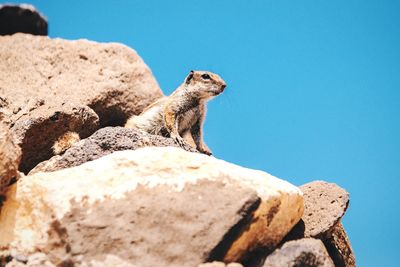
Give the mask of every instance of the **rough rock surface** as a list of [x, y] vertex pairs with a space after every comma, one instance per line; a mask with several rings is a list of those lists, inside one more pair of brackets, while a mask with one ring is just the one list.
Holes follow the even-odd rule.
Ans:
[[217, 261], [232, 262], [239, 261], [247, 252], [260, 246], [270, 247], [278, 244], [300, 218], [303, 211], [303, 200], [301, 191], [296, 187], [264, 172], [246, 169], [202, 154], [189, 152], [173, 147], [147, 147], [132, 151], [121, 151], [75, 167], [47, 173], [38, 173], [21, 179], [9, 188], [0, 218], [0, 249], [4, 251], [15, 251], [25, 256], [37, 250], [44, 252], [52, 262], [73, 261], [87, 262], [104, 260], [105, 255], [112, 255], [127, 263], [139, 266], [196, 266], [205, 262]]
[[311, 238], [305, 238], [297, 240], [286, 242], [281, 248], [276, 250], [270, 255], [266, 259], [264, 263], [263, 267], [295, 267], [299, 266], [316, 267], [333, 267], [335, 266], [330, 258], [324, 245], [320, 240]]
[[70, 41], [18, 33], [11, 36], [0, 36], [0, 116], [16, 134], [18, 143], [21, 147], [23, 154], [20, 169], [26, 173], [41, 161], [49, 159], [53, 155], [51, 148], [55, 140], [68, 131], [75, 131], [83, 138], [87, 137], [100, 127], [111, 125], [122, 125], [129, 116], [140, 113], [144, 108], [162, 95], [157, 83], [149, 69], [135, 51], [123, 45], [114, 43], [98, 43], [85, 40]]
[[315, 181], [299, 187], [304, 194], [305, 208], [302, 218], [299, 222], [290, 232], [285, 238], [285, 240], [291, 240], [306, 237], [313, 237], [321, 239], [324, 243], [330, 255], [334, 262], [335, 266], [345, 266], [350, 267], [355, 266], [355, 259], [350, 242], [342, 226], [340, 221], [346, 211], [349, 204], [349, 195], [347, 191], [335, 184], [322, 181]]
[[201, 264], [196, 267], [243, 267], [243, 265], [239, 263], [232, 263], [226, 264], [222, 262], [213, 261], [215, 262], [210, 262]]
[[345, 231], [343, 227], [342, 223], [339, 222], [334, 228], [331, 232], [330, 236], [324, 240], [325, 245], [331, 257], [335, 263], [335, 266], [342, 267], [355, 267], [356, 265], [355, 257], [352, 249], [351, 244]]
[[4, 5], [0, 5], [0, 35], [11, 35], [18, 32], [27, 33], [35, 35], [47, 35], [48, 31], [48, 26], [47, 19], [38, 12], [33, 6], [25, 4], [19, 5], [14, 5], [6, 4]]
[[[128, 129], [121, 127], [107, 127], [100, 129], [91, 136], [77, 143], [62, 155], [53, 156], [50, 160], [38, 164], [29, 174], [40, 172], [47, 172], [80, 165], [86, 162], [91, 161], [112, 153], [112, 152], [126, 150], [135, 150], [141, 147], [150, 146], [156, 146], [160, 147], [171, 146], [178, 147], [178, 145], [170, 138], [139, 132], [132, 129]], [[196, 152], [197, 150], [188, 145], [184, 149], [191, 152]]]
[[300, 238], [303, 237], [311, 237], [322, 238], [328, 235], [345, 213], [349, 203], [349, 193], [335, 184], [322, 181], [313, 181], [313, 182], [303, 185], [300, 188], [304, 194], [305, 208], [302, 219], [291, 234]]
[[[5, 188], [9, 185], [12, 180], [18, 178], [18, 169], [19, 163], [21, 156], [21, 152], [20, 148], [16, 145], [15, 141], [10, 131], [5, 125], [0, 122], [0, 196], [5, 192]], [[0, 205], [1, 208], [1, 202]]]

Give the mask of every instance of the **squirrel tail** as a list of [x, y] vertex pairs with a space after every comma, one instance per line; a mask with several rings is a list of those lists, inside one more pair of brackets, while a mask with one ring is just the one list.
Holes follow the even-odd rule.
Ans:
[[57, 139], [52, 147], [53, 149], [54, 154], [58, 155], [62, 154], [73, 145], [81, 140], [78, 133], [69, 131], [64, 134]]

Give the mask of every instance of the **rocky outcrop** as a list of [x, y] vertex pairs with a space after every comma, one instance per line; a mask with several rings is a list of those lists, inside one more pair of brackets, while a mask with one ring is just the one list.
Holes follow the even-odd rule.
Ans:
[[335, 184], [322, 181], [315, 181], [299, 187], [304, 192], [305, 209], [302, 218], [296, 226], [291, 231], [285, 239], [288, 240], [299, 239], [305, 237], [312, 237], [321, 239], [324, 243], [330, 255], [334, 262], [335, 266], [340, 266], [351, 267], [355, 266], [355, 259], [350, 242], [344, 229], [340, 221], [347, 209], [349, 204], [349, 193]]
[[151, 72], [134, 50], [123, 45], [114, 43], [102, 44], [83, 40], [73, 41], [21, 34], [11, 36], [0, 37], [0, 115], [15, 134], [22, 151], [20, 170], [26, 173], [41, 161], [49, 159], [53, 154], [51, 147], [57, 139], [68, 131], [77, 132], [81, 138], [86, 138], [99, 128], [109, 125], [122, 125], [129, 116], [140, 113], [144, 108], [162, 95], [160, 90]]
[[[142, 147], [149, 146], [165, 147], [168, 146], [180, 147], [171, 138], [167, 138], [160, 136], [152, 135], [134, 130], [121, 127], [106, 127], [99, 130], [89, 137], [77, 143], [62, 155], [53, 156], [50, 160], [38, 164], [30, 173], [45, 172], [54, 171], [65, 168], [77, 166], [89, 161], [91, 161], [112, 153], [112, 152], [126, 150], [135, 150]], [[198, 151], [188, 145], [183, 148], [189, 152], [194, 152]]]
[[6, 4], [4, 5], [0, 5], [0, 35], [11, 35], [19, 32], [23, 33], [27, 33], [35, 35], [48, 35], [48, 26], [47, 19], [36, 10], [33, 6], [25, 4], [17, 5]]
[[298, 266], [317, 267], [334, 267], [332, 260], [329, 256], [324, 245], [320, 240], [311, 238], [298, 239], [300, 240], [286, 242], [281, 248], [276, 250], [269, 256], [267, 258], [263, 266], [264, 267], [294, 267]]
[[20, 148], [16, 144], [11, 132], [9, 130], [4, 124], [0, 123], [0, 208], [2, 200], [1, 197], [5, 192], [6, 187], [13, 181], [11, 180], [16, 180], [19, 175], [18, 170], [19, 162], [21, 157], [21, 153]]
[[38, 250], [46, 254], [53, 264], [73, 262], [81, 264], [88, 264], [93, 261], [103, 261], [107, 256], [137, 266], [196, 266], [202, 263], [216, 261], [232, 262], [241, 261], [249, 252], [260, 247], [274, 248], [300, 218], [303, 212], [303, 200], [301, 191], [293, 185], [260, 171], [249, 170], [202, 154], [187, 152], [179, 148], [169, 147], [147, 147], [132, 151], [121, 151], [75, 167], [48, 173], [39, 173], [22, 178], [8, 190], [3, 208], [0, 215], [0, 247], [5, 251], [16, 251], [21, 255], [28, 255]]
[[[337, 185], [319, 181], [313, 182], [298, 188], [264, 172], [246, 169], [200, 153], [188, 145], [181, 148], [171, 139], [147, 134], [120, 127], [132, 115], [139, 113], [162, 94], [151, 72], [134, 50], [120, 44], [102, 44], [85, 40], [71, 41], [18, 33], [11, 36], [0, 36], [0, 266], [17, 267], [61, 266], [96, 267], [196, 266], [200, 267], [333, 266], [355, 267], [355, 260], [351, 245], [341, 221], [349, 203], [349, 194]], [[27, 18], [31, 21], [31, 33], [43, 31], [42, 19], [32, 8], [21, 5], [17, 7], [0, 7], [0, 32], [5, 27], [9, 30], [12, 20], [2, 23], [1, 19], [13, 12], [20, 24]], [[77, 142], [63, 154], [54, 156], [52, 146], [57, 139], [69, 144], [66, 133]], [[56, 146], [55, 150], [64, 153], [63, 146]], [[17, 170], [30, 174], [25, 176]]]

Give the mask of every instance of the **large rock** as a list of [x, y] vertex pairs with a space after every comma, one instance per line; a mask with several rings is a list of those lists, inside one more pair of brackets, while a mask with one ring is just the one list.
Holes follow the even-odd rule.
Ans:
[[[14, 178], [15, 180], [18, 176], [18, 169], [19, 163], [21, 156], [21, 152], [20, 148], [16, 144], [14, 138], [9, 130], [4, 124], [0, 122], [0, 197], [4, 193], [6, 188]], [[0, 205], [1, 208], [1, 202]]]
[[48, 35], [48, 26], [47, 19], [36, 10], [33, 6], [25, 4], [15, 5], [6, 4], [4, 5], [0, 5], [0, 35], [11, 35], [18, 32], [27, 33], [35, 35]]
[[0, 111], [4, 120], [16, 134], [18, 142], [22, 149], [23, 154], [20, 169], [26, 173], [41, 161], [48, 159], [53, 155], [51, 148], [55, 141], [67, 131], [78, 132], [81, 138], [87, 137], [100, 127], [111, 125], [122, 125], [129, 116], [140, 113], [145, 107], [162, 95], [157, 83], [149, 69], [135, 51], [121, 44], [111, 43], [102, 44], [83, 40], [73, 41], [23, 34], [16, 34], [12, 36], [0, 36]]
[[147, 147], [132, 151], [121, 151], [75, 167], [47, 173], [38, 173], [22, 178], [7, 191], [7, 198], [0, 216], [0, 247], [5, 251], [13, 251], [17, 254], [28, 255], [36, 251], [44, 252], [52, 262], [80, 262], [103, 261], [108, 254], [127, 263], [139, 266], [196, 266], [204, 262], [220, 261], [229, 262], [240, 261], [250, 251], [259, 247], [275, 247], [300, 218], [303, 212], [303, 200], [301, 191], [293, 185], [263, 172], [243, 168], [202, 154], [187, 152], [179, 148], [169, 147]]
[[[112, 152], [126, 150], [135, 150], [142, 147], [149, 146], [156, 146], [161, 147], [170, 146], [179, 147], [179, 145], [175, 143], [173, 139], [156, 135], [152, 135], [134, 130], [121, 127], [105, 127], [97, 131], [89, 137], [77, 143], [63, 154], [55, 156], [50, 159], [39, 164], [33, 169], [31, 170], [29, 174], [33, 174], [39, 172], [47, 172], [77, 166], [89, 161], [91, 161], [112, 153]], [[189, 152], [194, 152], [198, 151], [188, 145], [183, 148]]]
[[322, 181], [315, 181], [299, 187], [304, 194], [305, 208], [302, 218], [296, 226], [295, 226], [284, 240], [291, 240], [306, 237], [313, 237], [321, 239], [327, 248], [329, 254], [334, 262], [335, 266], [342, 266], [351, 267], [355, 266], [355, 259], [350, 242], [342, 226], [340, 221], [347, 209], [349, 204], [349, 195], [347, 191], [335, 184]]
[[290, 241], [284, 244], [281, 248], [277, 250], [266, 258], [263, 267], [296, 267], [300, 266], [313, 267], [333, 267], [335, 266], [330, 258], [324, 245], [320, 240], [311, 238], [305, 238], [294, 241]]

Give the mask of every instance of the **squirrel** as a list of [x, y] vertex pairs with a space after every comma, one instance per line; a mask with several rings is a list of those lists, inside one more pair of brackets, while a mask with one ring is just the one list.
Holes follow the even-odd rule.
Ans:
[[191, 141], [194, 143], [196, 149], [203, 154], [212, 155], [211, 151], [205, 144], [203, 140], [203, 132], [202, 128], [206, 112], [206, 102], [224, 91], [226, 84], [224, 80], [216, 74], [206, 71], [194, 71], [192, 70], [181, 85], [169, 96], [163, 97], [159, 99], [145, 109], [140, 115], [129, 118], [125, 124], [125, 128], [131, 128], [153, 134], [172, 138], [181, 146], [186, 145], [184, 140]]

